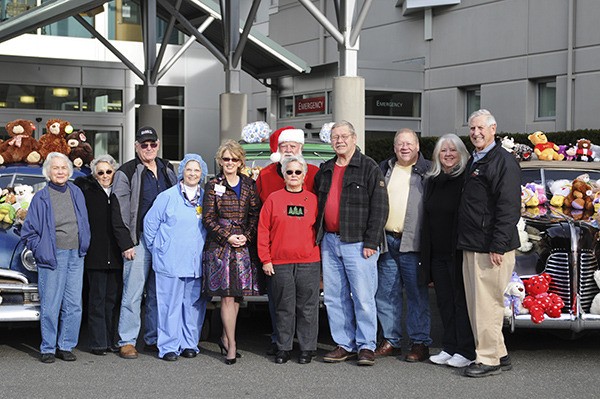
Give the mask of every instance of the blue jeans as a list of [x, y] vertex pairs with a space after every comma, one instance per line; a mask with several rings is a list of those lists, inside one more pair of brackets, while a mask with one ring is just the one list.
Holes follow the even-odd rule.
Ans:
[[68, 250], [56, 249], [57, 269], [38, 268], [38, 284], [41, 308], [40, 323], [42, 341], [40, 347], [40, 353], [55, 353], [57, 348], [64, 351], [70, 351], [77, 345], [82, 315], [82, 293], [84, 262], [84, 258], [79, 256], [79, 249]]
[[376, 314], [375, 295], [377, 288], [377, 253], [366, 260], [363, 256], [363, 243], [343, 243], [338, 235], [331, 233], [325, 233], [321, 245], [322, 262], [323, 266], [324, 300], [326, 307], [332, 337], [336, 344], [348, 351], [353, 352], [362, 349], [374, 350], [376, 346], [377, 322]]
[[141, 325], [141, 302], [144, 288], [146, 288], [145, 330], [144, 341], [148, 344], [156, 344], [157, 340], [157, 316], [156, 287], [154, 273], [151, 269], [151, 254], [146, 248], [144, 239], [142, 234], [139, 244], [135, 248], [135, 257], [132, 261], [124, 259], [123, 276], [123, 289], [118, 331], [120, 338], [118, 345], [122, 346], [130, 344], [135, 346]]
[[412, 344], [424, 344], [428, 346], [432, 343], [430, 336], [430, 311], [427, 285], [422, 285], [418, 283], [419, 254], [414, 252], [399, 252], [401, 239], [387, 234], [388, 252], [381, 255], [378, 262], [378, 288], [376, 296], [377, 314], [384, 338], [394, 347], [400, 348], [402, 335], [401, 326], [403, 302], [403, 288], [406, 294], [407, 304], [406, 326], [407, 332]]

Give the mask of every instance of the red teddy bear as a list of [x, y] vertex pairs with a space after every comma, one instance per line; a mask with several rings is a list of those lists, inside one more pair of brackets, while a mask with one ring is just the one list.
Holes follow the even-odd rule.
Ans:
[[523, 307], [528, 308], [532, 321], [536, 324], [542, 323], [545, 314], [552, 318], [560, 318], [561, 311], [564, 306], [564, 302], [561, 297], [556, 294], [547, 292], [550, 286], [551, 276], [545, 272], [540, 275], [535, 275], [524, 282], [527, 295], [523, 301]]

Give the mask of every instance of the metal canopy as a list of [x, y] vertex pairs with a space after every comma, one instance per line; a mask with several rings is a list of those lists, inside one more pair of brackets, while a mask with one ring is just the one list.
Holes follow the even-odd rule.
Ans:
[[[244, 46], [241, 61], [241, 68], [256, 79], [263, 79], [307, 73], [311, 70], [308, 64], [267, 37], [252, 29]], [[218, 4], [211, 0], [159, 0], [156, 5], [158, 15], [168, 22], [173, 16], [173, 9], [188, 23], [184, 23], [179, 19], [175, 21], [174, 27], [190, 36], [195, 36], [189, 32], [191, 27], [198, 28], [202, 22], [209, 18], [214, 20], [200, 35], [215, 49], [224, 54], [223, 18]], [[0, 43], [71, 16], [91, 10], [107, 2], [106, 0], [55, 0], [43, 4], [18, 16], [0, 23]], [[199, 41], [206, 47], [206, 42]]]

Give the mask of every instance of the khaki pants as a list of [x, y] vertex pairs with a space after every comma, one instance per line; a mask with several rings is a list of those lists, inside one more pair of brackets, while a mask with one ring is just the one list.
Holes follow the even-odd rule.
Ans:
[[511, 251], [504, 254], [502, 263], [499, 267], [492, 265], [488, 253], [479, 253], [468, 251], [463, 251], [463, 273], [467, 306], [476, 346], [476, 362], [492, 366], [499, 365], [499, 359], [507, 354], [502, 329], [504, 313], [503, 294], [512, 274], [515, 263], [515, 252]]

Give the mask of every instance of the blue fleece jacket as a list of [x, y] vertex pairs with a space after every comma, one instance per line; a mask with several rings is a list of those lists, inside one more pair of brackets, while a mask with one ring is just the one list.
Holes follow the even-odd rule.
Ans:
[[[55, 220], [50, 197], [48, 185], [35, 194], [31, 202], [24, 222], [21, 231], [21, 236], [25, 241], [27, 248], [32, 251], [38, 267], [49, 268], [53, 270], [57, 268], [56, 251], [56, 231]], [[71, 182], [67, 182], [76, 215], [78, 228], [79, 252], [79, 257], [84, 257], [89, 247], [91, 236], [84, 196], [79, 188]]]

